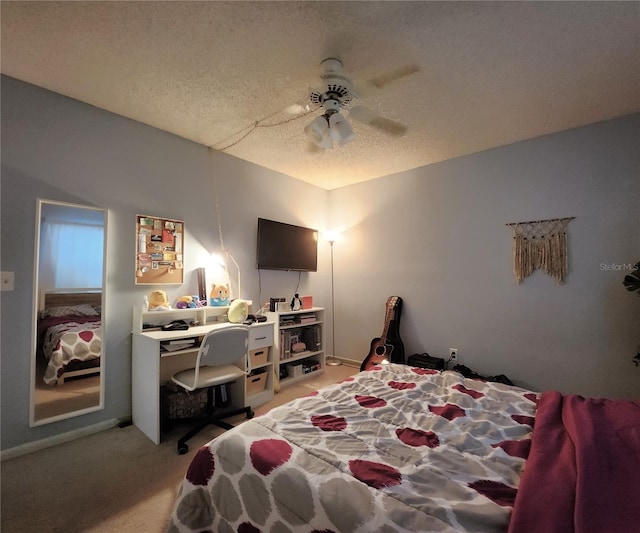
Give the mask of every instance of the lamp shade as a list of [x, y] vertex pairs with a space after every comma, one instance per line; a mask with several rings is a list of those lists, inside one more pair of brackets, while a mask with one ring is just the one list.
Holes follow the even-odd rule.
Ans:
[[355, 139], [355, 136], [349, 123], [340, 113], [334, 113], [329, 118], [329, 125], [330, 129], [329, 132], [332, 139], [342, 145], [343, 145]]
[[339, 231], [335, 230], [326, 230], [323, 234], [323, 239], [331, 244], [333, 244], [337, 239], [338, 241], [339, 234], [340, 236]]
[[305, 133], [310, 140], [315, 144], [323, 148], [332, 148], [332, 142], [329, 133], [329, 125], [326, 119], [322, 114], [316, 118], [304, 128]]

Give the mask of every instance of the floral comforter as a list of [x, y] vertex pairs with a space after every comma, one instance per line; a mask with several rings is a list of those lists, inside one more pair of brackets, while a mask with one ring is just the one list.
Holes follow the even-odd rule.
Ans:
[[83, 361], [98, 360], [100, 356], [102, 343], [101, 336], [101, 320], [83, 322], [82, 318], [48, 327], [44, 338], [43, 351], [48, 362], [43, 381], [50, 386], [58, 383], [58, 379], [63, 375], [68, 364], [73, 361]]
[[217, 437], [197, 452], [184, 479], [169, 528], [169, 533], [205, 531], [227, 532], [343, 532], [506, 531], [529, 448], [538, 395], [516, 387], [467, 379], [454, 372], [441, 372], [391, 364], [366, 371], [277, 408]]

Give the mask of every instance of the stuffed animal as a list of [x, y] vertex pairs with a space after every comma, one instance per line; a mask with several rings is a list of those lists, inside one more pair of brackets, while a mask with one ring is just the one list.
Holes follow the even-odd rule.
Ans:
[[212, 289], [210, 293], [210, 306], [225, 306], [229, 304], [229, 290], [228, 285], [215, 284], [212, 284]]
[[240, 323], [244, 322], [247, 318], [249, 309], [247, 301], [239, 299], [235, 299], [231, 304], [228, 311], [228, 318], [229, 322], [236, 323]]
[[170, 305], [167, 298], [166, 292], [162, 290], [155, 290], [150, 293], [149, 300], [149, 310], [164, 310], [171, 309]]
[[196, 306], [193, 296], [185, 296], [178, 298], [178, 299], [176, 303], [176, 308], [178, 309], [195, 308]]

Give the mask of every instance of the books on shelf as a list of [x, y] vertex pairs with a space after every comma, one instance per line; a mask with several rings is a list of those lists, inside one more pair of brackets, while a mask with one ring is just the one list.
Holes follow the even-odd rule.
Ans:
[[304, 313], [296, 316], [296, 321], [301, 324], [313, 322], [317, 322], [317, 317], [315, 313]]
[[280, 325], [281, 327], [295, 325], [295, 315], [284, 315], [280, 316]]
[[322, 350], [322, 332], [320, 324], [306, 327], [302, 329], [302, 340], [306, 345], [307, 349], [311, 351], [318, 351]]
[[280, 330], [280, 352], [279, 356], [280, 360], [284, 360], [291, 357], [291, 330]]
[[[313, 352], [322, 350], [322, 332], [321, 325], [317, 324], [303, 327], [280, 330], [280, 347], [279, 360], [285, 360], [305, 352]], [[295, 345], [300, 343], [304, 343], [304, 351], [294, 351]]]
[[314, 313], [301, 313], [303, 314], [289, 315], [284, 315], [280, 316], [280, 327], [286, 327], [315, 322], [317, 321], [317, 315]]

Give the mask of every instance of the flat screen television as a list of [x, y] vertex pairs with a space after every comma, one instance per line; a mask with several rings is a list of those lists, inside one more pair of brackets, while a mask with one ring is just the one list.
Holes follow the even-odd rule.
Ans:
[[258, 218], [257, 243], [257, 269], [284, 270], [312, 272], [317, 272], [317, 252], [318, 234], [317, 230], [280, 222]]

